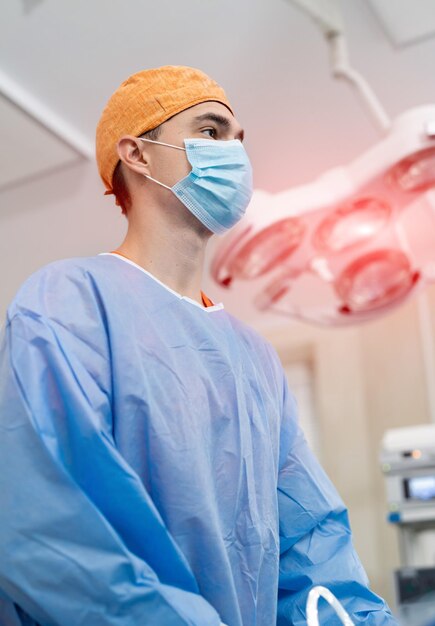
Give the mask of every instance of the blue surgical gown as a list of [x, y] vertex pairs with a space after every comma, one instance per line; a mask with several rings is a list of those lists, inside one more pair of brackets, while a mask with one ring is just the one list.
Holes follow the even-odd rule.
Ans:
[[[395, 624], [383, 600], [369, 590], [365, 573], [353, 548], [346, 508], [310, 451], [297, 424], [296, 408], [276, 352], [261, 336], [217, 305], [207, 308], [172, 291], [140, 267], [114, 254], [58, 261], [39, 270], [26, 281], [8, 309], [0, 348], [0, 626], [218, 626], [221, 621], [230, 626], [306, 625], [305, 606], [308, 591], [315, 583], [327, 586], [339, 597], [357, 624]], [[331, 616], [327, 625], [340, 623]]]

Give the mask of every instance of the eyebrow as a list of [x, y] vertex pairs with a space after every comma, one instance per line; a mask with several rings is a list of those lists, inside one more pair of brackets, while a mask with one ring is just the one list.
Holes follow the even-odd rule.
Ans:
[[[198, 123], [206, 121], [214, 122], [215, 123], [222, 128], [226, 130], [230, 130], [232, 125], [230, 120], [226, 117], [222, 115], [210, 112], [209, 113], [205, 113], [194, 118], [193, 121], [194, 123]], [[237, 137], [242, 141], [244, 137], [244, 133], [243, 129], [238, 132]]]

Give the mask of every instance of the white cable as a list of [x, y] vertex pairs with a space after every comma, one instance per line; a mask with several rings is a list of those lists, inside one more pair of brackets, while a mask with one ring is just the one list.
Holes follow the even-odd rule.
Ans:
[[332, 592], [325, 587], [321, 586], [316, 586], [311, 589], [308, 596], [306, 608], [308, 626], [319, 626], [318, 611], [318, 602], [320, 597], [324, 598], [332, 607], [334, 609], [344, 626], [354, 626], [354, 624], [347, 612]]

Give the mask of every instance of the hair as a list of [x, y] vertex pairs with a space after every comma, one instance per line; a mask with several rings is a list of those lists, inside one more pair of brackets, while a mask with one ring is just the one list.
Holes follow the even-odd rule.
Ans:
[[[113, 174], [112, 183], [113, 192], [116, 198], [116, 202], [121, 208], [123, 214], [127, 217], [128, 212], [131, 207], [131, 196], [124, 175], [122, 167], [122, 162], [118, 161]], [[140, 135], [140, 137], [144, 137], [153, 140], [157, 140], [161, 133], [162, 129], [162, 124], [161, 124], [155, 128]]]

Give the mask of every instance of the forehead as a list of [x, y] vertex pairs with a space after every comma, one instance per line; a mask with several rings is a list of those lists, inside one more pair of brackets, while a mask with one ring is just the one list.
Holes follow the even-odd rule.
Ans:
[[240, 131], [241, 127], [239, 123], [228, 108], [221, 103], [213, 101], [208, 102], [204, 102], [193, 106], [183, 111], [171, 118], [168, 122], [172, 122], [179, 127], [191, 126], [199, 116], [202, 116], [211, 113], [224, 117], [229, 121], [232, 128], [236, 131]]

